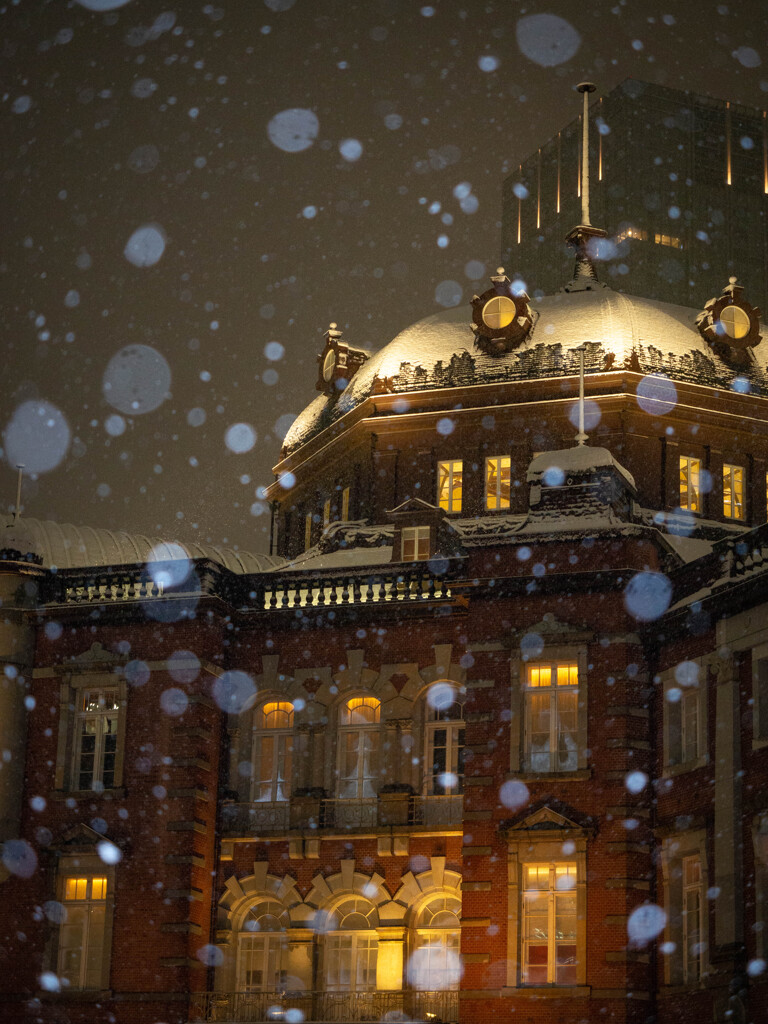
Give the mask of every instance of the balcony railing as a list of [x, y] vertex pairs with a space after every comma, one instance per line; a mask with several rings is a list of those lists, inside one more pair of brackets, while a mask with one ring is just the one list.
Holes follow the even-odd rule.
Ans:
[[344, 798], [323, 800], [320, 823], [321, 827], [348, 828], [361, 828], [375, 826], [378, 822], [378, 804], [377, 797], [362, 799], [356, 799]]
[[380, 603], [403, 602], [447, 601], [452, 598], [450, 586], [444, 579], [432, 576], [422, 570], [382, 572], [376, 574], [318, 577], [310, 578], [295, 576], [281, 578], [273, 574], [264, 575], [261, 596], [264, 608], [269, 610], [309, 608]]
[[222, 828], [225, 833], [247, 834], [256, 831], [267, 831], [286, 830], [289, 826], [289, 816], [290, 806], [287, 801], [279, 802], [226, 803], [221, 807]]
[[347, 1022], [428, 1022], [432, 1024], [455, 1024], [458, 1020], [458, 991], [399, 991], [395, 992], [357, 992], [353, 993], [327, 992], [277, 993], [209, 992], [191, 994], [190, 1019], [198, 1024], [213, 1022], [220, 1024], [255, 1024], [259, 1022], [296, 1020], [298, 1015], [289, 1014], [289, 1010], [298, 1010], [302, 1015], [301, 1020], [329, 1024], [343, 1024]]
[[412, 823], [420, 825], [444, 826], [460, 824], [463, 816], [463, 797], [460, 793], [455, 795], [436, 795], [413, 797]]

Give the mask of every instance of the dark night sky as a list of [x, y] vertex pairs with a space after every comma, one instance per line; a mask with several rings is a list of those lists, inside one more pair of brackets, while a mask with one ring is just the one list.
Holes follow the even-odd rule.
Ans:
[[[762, 0], [744, 0], [731, 6], [709, 2], [470, 2], [403, 0], [194, 0], [131, 0], [111, 13], [90, 11], [110, 0], [22, 0], [0, 7], [2, 47], [3, 230], [0, 256], [4, 453], [0, 481], [2, 506], [10, 512], [16, 492], [10, 458], [53, 467], [25, 483], [24, 512], [39, 518], [266, 550], [269, 528], [256, 489], [270, 482], [280, 443], [277, 434], [315, 395], [316, 359], [328, 321], [337, 320], [352, 343], [378, 349], [409, 323], [437, 311], [436, 289], [443, 280], [459, 282], [466, 303], [476, 288], [464, 271], [469, 260], [495, 269], [500, 248], [500, 198], [503, 175], [579, 112], [573, 84], [591, 77], [604, 93], [630, 76], [759, 107], [768, 102], [768, 9]], [[267, 124], [291, 107], [312, 111], [320, 124], [316, 140], [301, 152], [287, 152], [269, 141]], [[574, 56], [550, 67], [536, 62], [568, 57], [543, 36], [521, 49], [517, 32], [533, 14], [565, 18], [563, 44], [579, 42]], [[166, 246], [154, 266], [136, 266], [123, 254], [131, 234], [149, 224]], [[120, 349], [150, 345], [170, 367], [170, 392], [157, 408], [156, 364], [133, 355], [107, 368]], [[252, 425], [258, 439], [247, 453], [229, 451], [224, 435], [237, 422]], [[119, 408], [125, 371], [136, 372], [134, 400], [148, 412]], [[453, 190], [467, 181], [478, 201], [476, 213], [463, 212]], [[340, 142], [359, 141], [363, 153], [353, 162], [340, 155]]]

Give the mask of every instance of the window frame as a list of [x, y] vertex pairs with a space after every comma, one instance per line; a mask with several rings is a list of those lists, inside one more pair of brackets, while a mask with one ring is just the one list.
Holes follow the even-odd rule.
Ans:
[[[118, 793], [123, 787], [128, 694], [128, 684], [122, 672], [112, 672], [102, 666], [90, 670], [86, 664], [64, 675], [60, 684], [59, 695], [60, 708], [54, 780], [55, 789], [61, 792], [82, 793], [98, 799], [104, 792]], [[78, 779], [75, 771], [78, 721], [77, 710], [82, 701], [84, 691], [117, 690], [117, 716], [118, 722], [113, 785], [110, 789], [101, 791], [90, 789], [81, 791], [77, 787]]]
[[[99, 793], [115, 789], [115, 773], [119, 735], [120, 708], [118, 690], [117, 686], [105, 687], [84, 686], [77, 691], [73, 722], [71, 778], [74, 789], [79, 792], [90, 792]], [[83, 772], [83, 758], [88, 752], [83, 752], [83, 740], [91, 735], [94, 739], [93, 761], [91, 773]], [[83, 706], [92, 694], [113, 701], [114, 707], [99, 707], [90, 710]], [[91, 774], [91, 783], [88, 788], [81, 785], [83, 774]], [[89, 721], [95, 723], [94, 732], [86, 732], [85, 727]], [[109, 737], [114, 737], [114, 750], [107, 750]], [[111, 775], [111, 786], [104, 785], [104, 778], [107, 774]], [[111, 756], [112, 769], [107, 769], [107, 760]], [[109, 727], [114, 719], [114, 732]]]
[[[708, 729], [708, 670], [701, 658], [691, 659], [700, 667], [696, 686], [683, 686], [678, 683], [672, 669], [662, 672], [663, 724], [663, 776], [668, 777], [694, 770], [707, 764], [709, 759], [707, 743]], [[691, 714], [690, 705], [696, 705], [696, 735], [693, 756], [689, 756], [692, 739], [688, 732]], [[681, 690], [680, 701], [669, 701], [668, 694], [672, 688]], [[679, 729], [675, 724], [679, 720]]]
[[[506, 511], [511, 507], [511, 456], [507, 455], [486, 456], [484, 466], [484, 507], [486, 511]], [[498, 463], [495, 469], [495, 491], [491, 493], [489, 485], [490, 463]], [[506, 469], [507, 476], [507, 497], [503, 497], [503, 474]]]
[[[241, 916], [235, 951], [235, 985], [237, 991], [251, 994], [274, 993], [281, 991], [284, 980], [288, 973], [288, 931], [290, 921], [287, 909], [274, 897], [263, 897], [248, 905]], [[260, 953], [263, 974], [269, 976], [269, 965], [272, 955], [276, 954], [276, 968], [273, 976], [277, 982], [275, 987], [265, 987], [266, 976], [259, 987], [247, 987], [243, 978], [243, 963], [246, 952], [252, 956], [256, 950], [245, 950], [245, 944], [252, 939], [255, 946], [261, 941], [265, 947]], [[251, 916], [258, 923], [266, 914], [256, 915], [252, 912], [261, 908], [275, 908], [280, 912], [269, 914], [283, 926], [276, 930], [267, 930], [262, 928], [248, 929], [245, 925]], [[268, 967], [264, 971], [264, 963]]]
[[[744, 522], [746, 518], [746, 512], [745, 467], [732, 463], [723, 463], [722, 470], [722, 514], [724, 518], [737, 522]], [[740, 493], [740, 499], [735, 496]], [[731, 511], [727, 511], [729, 507]]]
[[[425, 720], [423, 792], [426, 797], [454, 797], [462, 795], [464, 791], [464, 754], [466, 747], [465, 735], [466, 725], [463, 715], [464, 709], [464, 702], [457, 687], [455, 687], [455, 698], [449, 708], [460, 707], [462, 717], [447, 719], [438, 718], [441, 709], [434, 708], [425, 699]], [[434, 772], [435, 732], [446, 731], [446, 765], [441, 773]], [[435, 785], [438, 774], [454, 773], [457, 777], [456, 787], [439, 791]]]
[[[528, 771], [543, 774], [567, 773], [578, 769], [578, 710], [579, 696], [578, 661], [537, 661], [526, 664], [523, 695], [524, 709], [524, 762]], [[544, 697], [542, 704], [549, 704], [545, 714], [548, 719], [549, 733], [547, 739], [549, 767], [534, 766], [533, 735], [534, 697]], [[576, 737], [574, 763], [563, 767], [558, 766], [560, 740], [563, 734], [562, 721], [567, 714], [573, 715], [575, 726], [568, 735]], [[549, 671], [549, 683], [534, 683], [531, 677], [543, 670]], [[575, 698], [573, 702], [574, 706], [570, 711], [563, 706], [566, 696]], [[561, 670], [567, 672], [568, 682], [560, 682]], [[576, 673], [576, 683], [571, 682], [574, 669]]]
[[[752, 711], [753, 719], [752, 742], [752, 749], [756, 750], [768, 746], [768, 641], [753, 647], [751, 653], [752, 685]], [[761, 683], [761, 670], [764, 677]]]
[[[667, 917], [664, 933], [665, 941], [672, 944], [670, 953], [663, 957], [664, 977], [666, 985], [682, 985], [699, 988], [704, 984], [708, 973], [709, 903], [704, 897], [709, 884], [705, 829], [677, 834], [662, 839], [661, 858], [664, 907]], [[687, 975], [687, 956], [684, 946], [686, 931], [684, 920], [684, 863], [694, 857], [698, 859], [700, 867], [700, 931], [699, 940], [701, 944], [700, 970], [696, 978]]]
[[[335, 788], [336, 798], [340, 800], [373, 801], [377, 799], [377, 790], [374, 785], [379, 779], [379, 761], [381, 754], [381, 700], [370, 694], [358, 694], [346, 697], [339, 708], [337, 732], [336, 784]], [[349, 707], [352, 703], [359, 700], [376, 701], [374, 721], [367, 723], [344, 722], [344, 713], [356, 710]], [[345, 784], [353, 782], [353, 777], [343, 775], [347, 752], [346, 738], [356, 736], [358, 743], [356, 754], [355, 793], [344, 793]], [[369, 774], [365, 774], [365, 758], [360, 756], [364, 746], [364, 741], [370, 737], [373, 741], [370, 749]], [[374, 707], [370, 704], [365, 706]]]
[[[321, 974], [323, 991], [343, 995], [358, 992], [372, 993], [378, 991], [379, 947], [379, 918], [376, 904], [357, 893], [350, 893], [343, 898], [334, 909], [327, 911], [327, 924], [336, 923], [336, 927], [330, 928], [324, 933], [322, 947], [322, 969]], [[350, 984], [344, 987], [340, 981], [332, 985], [329, 979], [331, 971], [331, 957], [336, 955], [335, 971], [336, 977], [340, 978], [342, 955], [349, 951]], [[344, 927], [344, 922], [353, 914], [361, 914], [368, 922], [368, 928]], [[365, 954], [364, 973], [368, 976], [364, 985], [360, 985], [359, 972], [361, 952]], [[354, 905], [354, 909], [335, 921], [339, 911], [349, 904]], [[358, 907], [360, 903], [368, 905], [367, 913], [362, 914]], [[371, 952], [373, 952], [373, 966], [371, 966]], [[365, 945], [358, 940], [365, 939]], [[372, 970], [373, 978], [369, 978]]]
[[[702, 514], [701, 472], [702, 468], [701, 459], [695, 456], [679, 455], [678, 470], [678, 507], [682, 510], [697, 514]], [[683, 485], [685, 481], [685, 503], [683, 497]], [[692, 476], [695, 472], [695, 484], [692, 483]]]
[[[456, 978], [450, 977], [453, 972], [450, 961], [450, 954], [455, 953], [457, 968], [460, 964], [461, 946], [461, 900], [457, 894], [449, 892], [437, 892], [430, 895], [420, 908], [410, 933], [409, 988], [416, 992], [441, 991], [457, 991], [460, 987], [460, 969], [456, 971]], [[446, 913], [453, 915], [455, 919], [455, 926], [434, 926], [433, 918]], [[435, 968], [430, 962], [433, 958], [431, 953], [436, 953], [443, 966]], [[434, 984], [433, 972], [443, 975], [441, 984]], [[426, 966], [420, 963], [424, 958], [418, 951], [428, 949]], [[441, 902], [443, 906], [436, 912], [432, 909]], [[425, 922], [425, 916], [431, 912], [431, 920]]]
[[[464, 496], [464, 461], [460, 459], [437, 460], [437, 480], [436, 485], [437, 499], [436, 504], [447, 513], [456, 514], [462, 511]], [[447, 485], [447, 497], [443, 500], [442, 493], [442, 473], [447, 473], [446, 481]], [[459, 497], [457, 502], [455, 496], [456, 487], [455, 478], [458, 474], [459, 480]]]
[[[68, 984], [67, 992], [103, 992], [109, 989], [110, 981], [115, 892], [115, 867], [106, 865], [96, 853], [88, 852], [76, 855], [68, 855], [61, 858], [56, 869], [56, 892], [58, 901], [65, 907], [102, 908], [104, 913], [98, 966], [96, 972], [95, 984]], [[62, 922], [53, 930], [52, 941], [46, 958], [52, 971], [61, 977], [65, 976], [62, 960], [66, 947], [63, 943], [63, 929], [67, 927], [67, 922]], [[67, 879], [88, 879], [87, 893], [84, 899], [66, 899]], [[81, 948], [80, 969], [81, 980], [88, 980], [89, 934]], [[94, 898], [91, 893], [94, 879], [104, 880], [107, 889], [103, 897]], [[86, 916], [84, 932], [90, 933], [90, 916]]]
[[[401, 528], [401, 561], [409, 564], [424, 561], [428, 561], [431, 556], [431, 527], [427, 525], [418, 525]], [[406, 543], [413, 543], [414, 557], [408, 558], [405, 551]], [[422, 548], [424, 542], [426, 547]]]
[[[253, 730], [252, 757], [253, 771], [251, 776], [250, 801], [262, 805], [277, 805], [282, 806], [289, 803], [293, 788], [293, 778], [295, 710], [293, 702], [279, 697], [264, 701], [256, 710]], [[271, 780], [260, 778], [265, 740], [273, 740], [273, 748], [271, 752]], [[273, 726], [266, 724], [266, 709], [278, 705], [273, 711], [289, 714], [289, 725]], [[270, 789], [270, 799], [262, 799], [259, 790], [268, 784]], [[283, 797], [277, 798], [282, 785], [285, 792]], [[282, 764], [283, 778], [280, 778], [280, 768]]]

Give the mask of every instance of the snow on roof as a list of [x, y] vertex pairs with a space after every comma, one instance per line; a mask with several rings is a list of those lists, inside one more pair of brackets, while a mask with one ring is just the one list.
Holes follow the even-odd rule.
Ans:
[[378, 547], [356, 547], [344, 548], [325, 553], [319, 552], [317, 548], [313, 548], [282, 566], [277, 571], [306, 571], [310, 572], [383, 565], [391, 564], [393, 548], [391, 544]]
[[[149, 560], [177, 559], [181, 548], [189, 559], [205, 558], [216, 562], [234, 573], [241, 574], [264, 572], [282, 564], [281, 558], [202, 543], [192, 544], [98, 528], [82, 527], [25, 517], [20, 521], [33, 543], [35, 551], [42, 555], [44, 568], [55, 566], [60, 569], [108, 566], [143, 563]], [[9, 525], [12, 517], [2, 517], [0, 524]]]
[[621, 465], [606, 448], [577, 445], [571, 448], [541, 453], [532, 460], [527, 471], [527, 483], [537, 481], [549, 468], [556, 467], [566, 473], [583, 473], [602, 468], [614, 468], [635, 490], [635, 482], [632, 474]]
[[699, 310], [619, 293], [607, 287], [591, 291], [561, 293], [532, 301], [535, 323], [526, 341], [514, 352], [494, 357], [475, 350], [469, 308], [459, 307], [434, 314], [406, 328], [363, 365], [337, 399], [320, 395], [300, 415], [285, 436], [283, 455], [287, 455], [372, 394], [375, 379], [386, 380], [386, 390], [395, 393], [535, 378], [573, 375], [578, 372], [578, 358], [574, 350], [586, 342], [585, 365], [586, 373], [630, 366], [644, 373], [662, 373], [675, 380], [728, 388], [736, 376], [748, 377], [754, 391], [768, 393], [768, 341], [754, 348], [752, 368], [736, 370], [714, 353], [694, 325]]

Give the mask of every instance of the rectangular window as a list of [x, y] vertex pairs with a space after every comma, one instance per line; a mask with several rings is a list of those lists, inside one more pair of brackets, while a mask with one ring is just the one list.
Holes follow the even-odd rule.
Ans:
[[648, 240], [648, 230], [630, 226], [616, 236], [616, 242], [617, 244], [627, 239]]
[[485, 505], [488, 510], [500, 510], [510, 508], [511, 458], [508, 456], [498, 456], [485, 459]]
[[310, 549], [312, 545], [312, 522], [313, 518], [311, 513], [307, 513], [305, 517], [304, 546], [305, 551]]
[[117, 698], [117, 689], [79, 691], [76, 715], [73, 770], [73, 787], [79, 790], [93, 790], [98, 792], [114, 788], [117, 750], [119, 708]]
[[744, 520], [744, 472], [743, 467], [729, 464], [723, 464], [723, 515], [727, 518], [739, 520]]
[[460, 512], [462, 508], [463, 474], [463, 462], [459, 460], [438, 462], [438, 501], [439, 507], [448, 512]]
[[682, 241], [679, 237], [656, 233], [654, 236], [654, 242], [661, 245], [681, 249], [684, 247]]
[[755, 658], [753, 653], [753, 701], [754, 739], [760, 741], [768, 740], [768, 657]]
[[702, 971], [701, 954], [702, 950], [701, 933], [702, 898], [702, 874], [700, 857], [697, 855], [684, 858], [682, 862], [683, 880], [683, 907], [682, 914], [683, 936], [683, 974], [685, 983], [700, 981]]
[[64, 879], [63, 903], [66, 911], [66, 916], [59, 930], [57, 974], [73, 989], [98, 989], [102, 987], [103, 964], [105, 948], [105, 937], [107, 878], [102, 876], [68, 877]]
[[465, 731], [463, 723], [440, 723], [430, 727], [428, 735], [428, 761], [430, 773], [428, 779], [428, 795], [443, 796], [457, 795], [463, 792], [464, 762], [464, 743]]
[[238, 959], [237, 974], [239, 991], [278, 993], [283, 985], [284, 973], [281, 969], [283, 953], [283, 937], [279, 934], [272, 935], [241, 935], [238, 948]]
[[326, 499], [324, 503], [323, 508], [323, 526], [324, 528], [328, 526], [330, 522], [331, 512], [331, 503], [330, 499]]
[[701, 464], [699, 459], [681, 456], [679, 462], [680, 480], [679, 484], [680, 492], [680, 508], [688, 511], [701, 512], [700, 497], [700, 476]]
[[671, 681], [665, 688], [664, 712], [666, 731], [665, 763], [669, 766], [695, 766], [704, 753], [702, 735], [703, 731], [702, 706], [704, 695], [698, 683], [682, 687]]
[[430, 527], [426, 526], [403, 528], [401, 536], [401, 561], [406, 562], [428, 560], [430, 556]]
[[576, 770], [578, 766], [578, 747], [577, 740], [578, 718], [578, 667], [576, 663], [530, 664], [527, 669], [525, 693], [525, 751], [527, 769], [536, 772], [559, 772]]
[[341, 522], [349, 522], [350, 487], [345, 487], [342, 492]]
[[524, 985], [555, 985], [571, 986], [577, 984], [577, 920], [576, 889], [577, 863], [531, 863], [523, 865], [522, 926], [523, 952], [522, 961]]
[[328, 936], [325, 946], [326, 960], [326, 990], [330, 992], [371, 992], [376, 990], [378, 940], [377, 935], [363, 931], [356, 933]]

